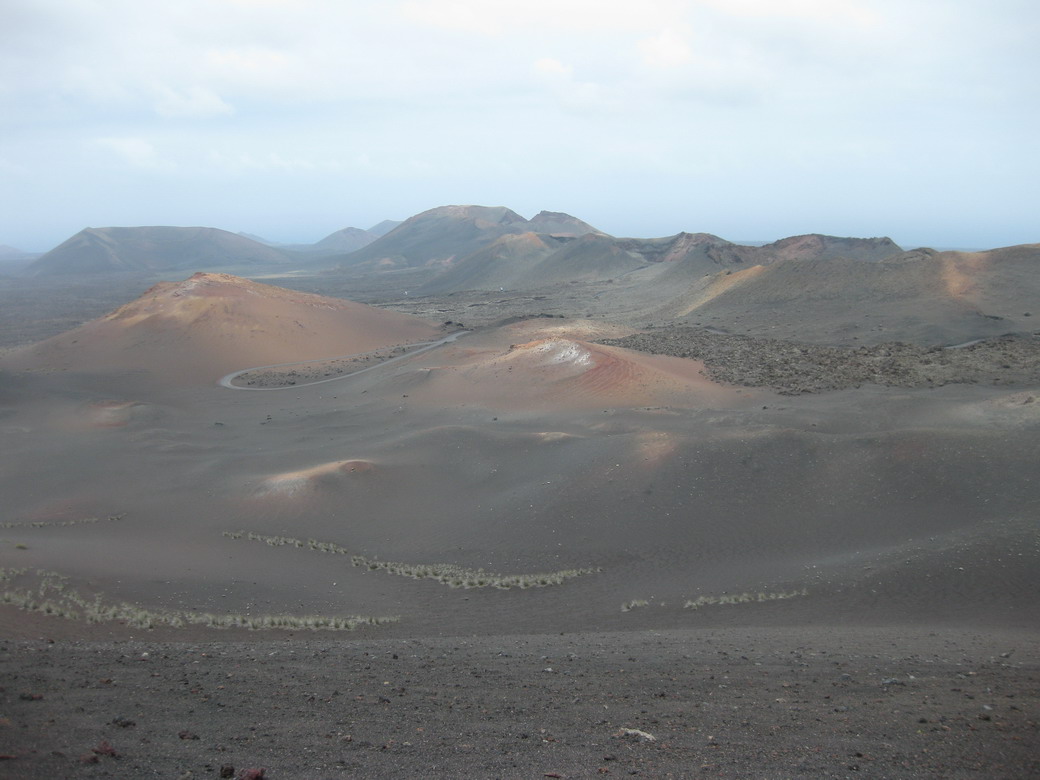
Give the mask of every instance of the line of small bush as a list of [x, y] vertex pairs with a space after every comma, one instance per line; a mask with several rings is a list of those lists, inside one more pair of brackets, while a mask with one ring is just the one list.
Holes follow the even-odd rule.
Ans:
[[452, 564], [437, 563], [423, 564], [383, 561], [355, 554], [345, 548], [333, 543], [311, 539], [303, 540], [291, 537], [262, 535], [243, 531], [224, 531], [223, 536], [233, 539], [243, 539], [265, 543], [271, 546], [292, 546], [332, 554], [349, 555], [353, 566], [375, 571], [382, 570], [388, 573], [415, 579], [432, 579], [453, 588], [477, 588], [492, 587], [500, 589], [544, 587], [561, 584], [570, 579], [599, 572], [601, 568], [584, 568], [527, 574], [503, 574], [488, 572], [481, 568], [471, 569]]
[[0, 529], [36, 528], [51, 527], [66, 527], [84, 524], [93, 524], [101, 522], [105, 522], [122, 520], [125, 516], [123, 513], [118, 515], [112, 515], [104, 518], [92, 517], [83, 518], [61, 521], [48, 521], [12, 522], [0, 523]]
[[808, 596], [808, 590], [803, 588], [798, 590], [773, 592], [747, 592], [739, 594], [724, 594], [716, 596], [700, 596], [695, 599], [686, 601], [683, 607], [689, 609], [698, 609], [705, 606], [711, 606], [750, 603], [759, 603]]
[[0, 602], [20, 609], [93, 624], [115, 622], [136, 628], [150, 629], [162, 626], [181, 628], [191, 625], [222, 629], [241, 628], [252, 630], [282, 629], [287, 630], [352, 630], [362, 626], [375, 626], [399, 621], [399, 617], [339, 616], [322, 616], [217, 614], [182, 610], [150, 610], [125, 602], [106, 602], [100, 594], [89, 599], [70, 587], [68, 578], [57, 573], [38, 569], [33, 572], [26, 568], [18, 569], [0, 569]]

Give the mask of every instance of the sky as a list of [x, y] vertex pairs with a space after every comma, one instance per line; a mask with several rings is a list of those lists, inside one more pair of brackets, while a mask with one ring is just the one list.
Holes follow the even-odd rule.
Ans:
[[274, 241], [310, 243], [348, 225], [363, 228], [446, 204], [506, 205], [527, 218], [544, 209], [572, 214], [613, 235], [647, 237], [704, 231], [733, 240], [766, 240], [812, 232], [849, 236], [889, 236], [904, 246], [985, 248], [1040, 241], [1040, 6], [1031, 0], [286, 0], [0, 0], [0, 244], [44, 252], [88, 225], [203, 225], [253, 233]]

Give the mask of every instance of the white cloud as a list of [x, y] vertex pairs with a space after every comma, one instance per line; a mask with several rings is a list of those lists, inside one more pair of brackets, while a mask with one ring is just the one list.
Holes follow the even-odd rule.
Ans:
[[454, 31], [474, 33], [493, 36], [501, 34], [504, 28], [501, 19], [493, 13], [486, 13], [489, 9], [487, 4], [446, 0], [427, 1], [423, 2], [407, 2], [401, 8], [402, 15], [410, 21]]
[[339, 163], [330, 159], [323, 160], [320, 164], [311, 159], [298, 156], [287, 156], [275, 151], [242, 151], [228, 152], [212, 150], [208, 153], [208, 163], [219, 170], [237, 174], [261, 172], [294, 173], [309, 173], [319, 170], [331, 171], [341, 169]]
[[700, 4], [712, 7], [725, 14], [754, 20], [785, 19], [796, 19], [827, 23], [837, 22], [843, 24], [850, 23], [868, 28], [876, 26], [880, 20], [880, 13], [874, 7], [878, 3], [861, 0], [699, 0]]
[[638, 31], [656, 28], [673, 21], [690, 6], [689, 0], [643, 0], [637, 3], [626, 0], [411, 0], [401, 4], [399, 12], [408, 21], [454, 31], [496, 36], [511, 33], [519, 33], [563, 31], [567, 32]]
[[533, 70], [558, 105], [568, 111], [595, 112], [614, 110], [619, 107], [618, 98], [619, 92], [596, 82], [575, 79], [573, 67], [554, 58], [546, 57], [534, 61]]
[[[341, 210], [353, 182], [366, 181], [364, 202], [407, 202], [421, 208], [448, 198], [478, 203], [483, 192], [508, 205], [515, 187], [564, 187], [592, 199], [606, 190], [640, 191], [655, 177], [673, 177], [687, 188], [712, 164], [720, 203], [737, 180], [753, 191], [757, 179], [788, 181], [794, 151], [801, 170], [843, 182], [850, 208], [866, 212], [888, 198], [895, 177], [924, 182], [919, 202], [928, 202], [928, 183], [984, 176], [987, 192], [1006, 191], [1005, 213], [1018, 213], [1010, 195], [1028, 202], [1027, 175], [1040, 175], [1029, 130], [1038, 122], [1035, 79], [1040, 59], [1035, 42], [1040, 6], [1020, 0], [998, 0], [990, 5], [922, 0], [452, 0], [187, 0], [172, 3], [119, 0], [0, 0], [0, 130], [6, 159], [32, 171], [42, 204], [55, 199], [43, 190], [60, 182], [67, 192], [89, 192], [103, 167], [118, 167], [129, 194], [134, 170], [143, 173], [137, 200], [171, 198], [172, 189], [149, 187], [156, 170], [186, 172], [216, 210], [241, 199], [249, 181], [249, 204], [294, 185], [302, 208], [315, 209], [324, 197]], [[21, 207], [23, 190], [0, 179], [0, 202]], [[602, 179], [621, 169], [633, 178], [609, 187]], [[804, 196], [792, 209], [833, 208]], [[884, 192], [873, 186], [872, 177], [889, 183]]]
[[256, 47], [241, 48], [217, 48], [209, 50], [205, 56], [205, 65], [207, 73], [212, 77], [228, 83], [251, 86], [281, 84], [287, 83], [292, 75], [290, 57], [284, 52], [268, 48]]
[[546, 57], [537, 60], [533, 66], [536, 73], [553, 78], [558, 77], [571, 78], [573, 75], [573, 68], [554, 58]]
[[643, 39], [637, 42], [637, 47], [642, 56], [643, 62], [652, 67], [666, 69], [676, 68], [690, 62], [692, 58], [691, 50], [684, 40], [673, 31], [665, 31], [654, 37]]
[[202, 86], [190, 86], [177, 90], [164, 86], [156, 87], [157, 96], [154, 105], [156, 113], [164, 117], [186, 117], [195, 116], [200, 117], [232, 114], [233, 109], [221, 99], [219, 95]]
[[105, 137], [94, 139], [93, 145], [113, 153], [125, 163], [135, 168], [157, 171], [166, 171], [173, 170], [175, 166], [171, 162], [160, 157], [152, 144], [140, 137]]

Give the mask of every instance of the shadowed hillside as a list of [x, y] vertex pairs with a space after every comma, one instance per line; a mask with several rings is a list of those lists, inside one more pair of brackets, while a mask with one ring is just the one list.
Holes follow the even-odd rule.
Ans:
[[[687, 324], [713, 325], [737, 332], [838, 343], [854, 337], [868, 343], [901, 340], [922, 344], [949, 344], [1012, 332], [1029, 332], [1037, 328], [1034, 309], [1040, 293], [1040, 245], [1028, 245], [977, 253], [941, 252], [915, 250], [870, 263], [841, 258], [793, 258], [769, 264], [724, 271], [687, 280], [686, 289], [650, 314], [654, 317]], [[674, 292], [682, 282], [677, 273], [663, 279]]]
[[531, 232], [542, 234], [576, 236], [597, 230], [567, 214], [542, 212], [530, 221], [505, 207], [461, 206], [443, 206], [413, 216], [374, 242], [344, 259], [343, 267], [369, 267], [387, 270], [405, 267], [444, 267], [491, 244], [504, 235]]
[[140, 273], [245, 267], [260, 268], [287, 264], [287, 257], [276, 249], [245, 237], [214, 228], [198, 227], [107, 227], [85, 229], [31, 263], [26, 270], [28, 276], [62, 276], [129, 272]]
[[616, 238], [597, 231], [590, 231], [569, 240], [552, 243], [532, 240], [516, 241], [507, 236], [451, 262], [420, 289], [425, 293], [442, 293], [466, 290], [494, 290], [500, 288], [535, 289], [559, 283], [616, 281], [636, 271], [647, 270], [641, 277], [643, 284], [659, 278], [666, 286], [687, 283], [690, 279], [723, 269], [736, 269], [796, 260], [831, 260], [878, 261], [901, 251], [889, 238], [864, 239], [811, 235], [791, 237], [761, 247], [738, 245], [707, 233], [684, 233], [662, 238]]

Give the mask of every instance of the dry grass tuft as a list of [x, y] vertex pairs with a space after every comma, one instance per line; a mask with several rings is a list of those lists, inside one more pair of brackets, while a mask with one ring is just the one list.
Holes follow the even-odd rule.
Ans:
[[747, 592], [739, 594], [726, 594], [715, 596], [700, 596], [693, 600], [687, 600], [683, 607], [689, 609], [698, 609], [705, 606], [709, 606], [768, 602], [806, 596], [808, 595], [808, 590], [804, 588], [798, 590], [773, 592]]
[[106, 602], [99, 593], [88, 599], [69, 586], [69, 578], [54, 572], [23, 569], [0, 569], [0, 602], [20, 609], [93, 624], [114, 622], [136, 628], [150, 629], [162, 626], [180, 628], [191, 625], [222, 629], [241, 628], [252, 630], [352, 630], [361, 626], [375, 626], [399, 621], [397, 617], [264, 615], [221, 614], [175, 610], [150, 610], [125, 602]]
[[350, 555], [352, 565], [373, 571], [382, 570], [388, 573], [415, 579], [433, 579], [452, 588], [477, 588], [492, 587], [500, 589], [544, 587], [561, 584], [573, 578], [599, 572], [599, 568], [570, 569], [551, 572], [524, 574], [498, 574], [479, 569], [470, 569], [451, 564], [418, 564], [384, 561], [353, 554], [349, 550], [333, 543], [311, 539], [305, 540], [281, 536], [268, 536], [242, 531], [233, 532], [225, 531], [223, 536], [233, 539], [243, 539], [265, 543], [271, 546], [292, 546], [331, 554]]

